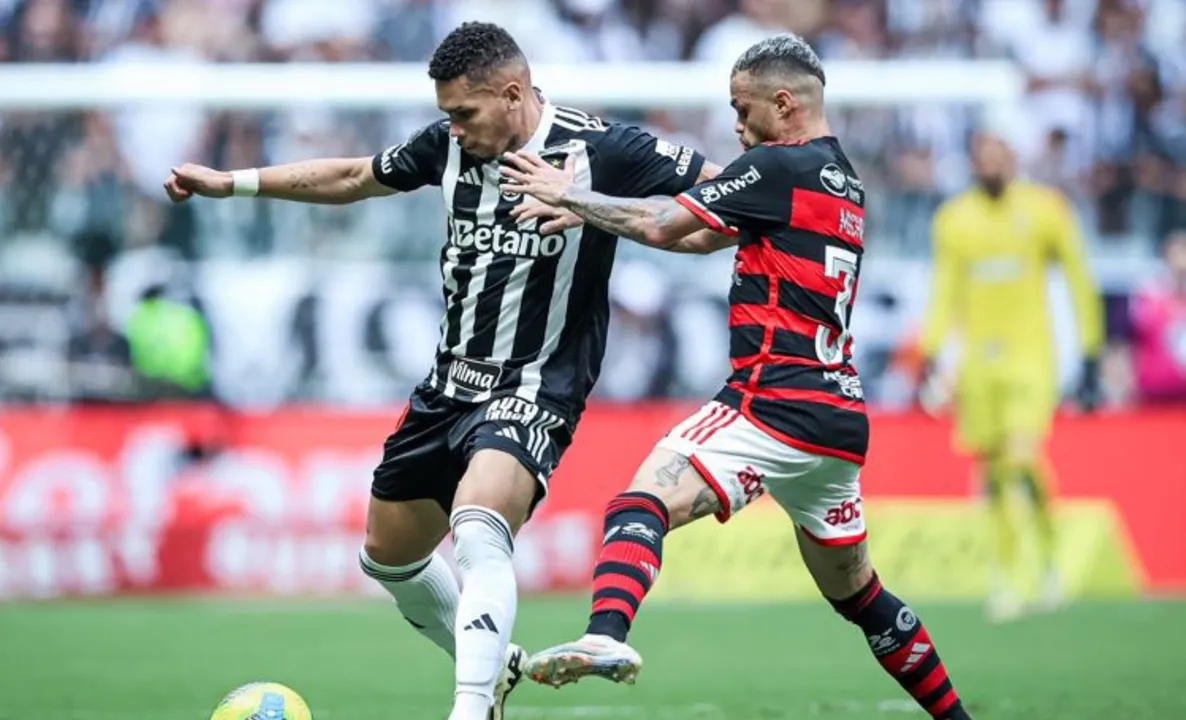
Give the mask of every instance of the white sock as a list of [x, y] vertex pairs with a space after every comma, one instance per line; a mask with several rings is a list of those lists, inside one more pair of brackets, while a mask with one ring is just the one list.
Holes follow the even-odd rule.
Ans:
[[404, 618], [420, 633], [442, 649], [452, 657], [456, 657], [454, 631], [460, 592], [456, 578], [444, 558], [435, 552], [427, 558], [411, 565], [402, 567], [385, 566], [372, 560], [363, 548], [358, 556], [363, 572], [373, 578], [391, 594]]
[[509, 525], [498, 513], [478, 506], [463, 506], [454, 509], [451, 518], [454, 547], [463, 587], [458, 607], [455, 633], [457, 646], [455, 707], [449, 720], [485, 720], [487, 710], [492, 705], [496, 683], [503, 669], [505, 653], [514, 624], [517, 607], [517, 585], [512, 563], [513, 541]]

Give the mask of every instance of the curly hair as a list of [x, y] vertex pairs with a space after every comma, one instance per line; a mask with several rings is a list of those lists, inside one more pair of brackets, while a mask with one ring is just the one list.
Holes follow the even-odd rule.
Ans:
[[524, 62], [525, 58], [519, 46], [507, 31], [495, 24], [478, 22], [466, 22], [451, 32], [435, 50], [429, 64], [428, 74], [431, 79], [438, 81], [450, 81], [463, 76], [477, 80], [484, 79], [491, 72], [513, 62]]

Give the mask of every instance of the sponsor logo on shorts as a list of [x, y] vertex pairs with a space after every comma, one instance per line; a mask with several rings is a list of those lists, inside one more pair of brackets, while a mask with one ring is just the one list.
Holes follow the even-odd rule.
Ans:
[[485, 422], [509, 424], [495, 434], [513, 440], [527, 450], [539, 465], [537, 469], [542, 482], [548, 478], [556, 467], [557, 458], [549, 453], [554, 447], [552, 434], [565, 424], [563, 418], [545, 410], [537, 405], [517, 397], [504, 397], [495, 400], [485, 407]]
[[739, 486], [744, 494], [744, 504], [750, 504], [765, 492], [764, 479], [765, 481], [765, 475], [758, 472], [751, 466], [747, 465], [744, 469], [737, 473], [736, 479]]
[[530, 424], [540, 416], [547, 413], [537, 405], [517, 397], [498, 398], [486, 408], [486, 422], [508, 422], [526, 426]]
[[826, 514], [825, 521], [829, 526], [846, 528], [850, 525], [856, 525], [862, 516], [861, 505], [861, 498], [854, 501], [846, 501], [835, 507], [829, 509]]
[[448, 373], [449, 380], [459, 388], [477, 394], [493, 390], [497, 386], [503, 371], [501, 364], [460, 358], [456, 358], [451, 362]]

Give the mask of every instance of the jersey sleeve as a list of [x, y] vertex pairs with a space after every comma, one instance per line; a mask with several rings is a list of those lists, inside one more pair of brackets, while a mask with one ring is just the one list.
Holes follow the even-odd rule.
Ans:
[[1046, 212], [1052, 253], [1061, 264], [1068, 284], [1077, 319], [1079, 342], [1085, 356], [1094, 357], [1099, 354], [1104, 340], [1104, 314], [1102, 298], [1090, 269], [1082, 237], [1077, 224], [1073, 209], [1064, 196], [1056, 191], [1048, 191], [1049, 197], [1042, 204]]
[[767, 146], [757, 146], [744, 153], [713, 179], [697, 185], [676, 197], [676, 201], [693, 213], [711, 230], [735, 237], [742, 228], [760, 231], [772, 226], [785, 226], [789, 220], [790, 204], [790, 185], [789, 174], [783, 170], [775, 149]]
[[600, 166], [595, 174], [595, 191], [621, 197], [674, 196], [692, 187], [700, 174], [705, 158], [696, 150], [661, 139], [637, 127], [613, 124], [609, 126], [595, 145]]
[[964, 275], [959, 253], [959, 245], [953, 225], [953, 215], [956, 211], [955, 207], [948, 203], [937, 212], [932, 221], [933, 271], [929, 296], [920, 338], [920, 349], [924, 357], [932, 359], [938, 355], [950, 330], [954, 324], [959, 300], [959, 291]]
[[427, 185], [440, 186], [448, 156], [449, 130], [447, 121], [440, 121], [420, 129], [411, 135], [406, 142], [394, 145], [375, 155], [372, 160], [372, 170], [377, 182], [400, 192], [409, 192]]

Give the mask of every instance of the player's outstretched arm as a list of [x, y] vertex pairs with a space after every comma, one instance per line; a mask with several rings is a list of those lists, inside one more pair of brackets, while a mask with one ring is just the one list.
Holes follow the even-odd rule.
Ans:
[[586, 221], [606, 231], [656, 248], [671, 249], [687, 236], [706, 227], [703, 221], [671, 198], [618, 198], [574, 187], [572, 158], [563, 170], [555, 168], [534, 154], [520, 152], [504, 155], [503, 173], [510, 181], [505, 185], [508, 191], [529, 195], [550, 206], [566, 208]]
[[189, 163], [172, 169], [164, 184], [168, 196], [175, 202], [183, 202], [196, 195], [205, 197], [220, 198], [235, 196], [259, 196], [306, 203], [327, 204], [345, 204], [368, 198], [393, 194], [396, 190], [380, 183], [374, 175], [371, 157], [319, 159], [249, 170], [224, 171]]
[[670, 252], [689, 254], [710, 254], [723, 249], [736, 246], [739, 241], [738, 236], [725, 234], [708, 229], [702, 229], [683, 237], [665, 247], [659, 248]]

